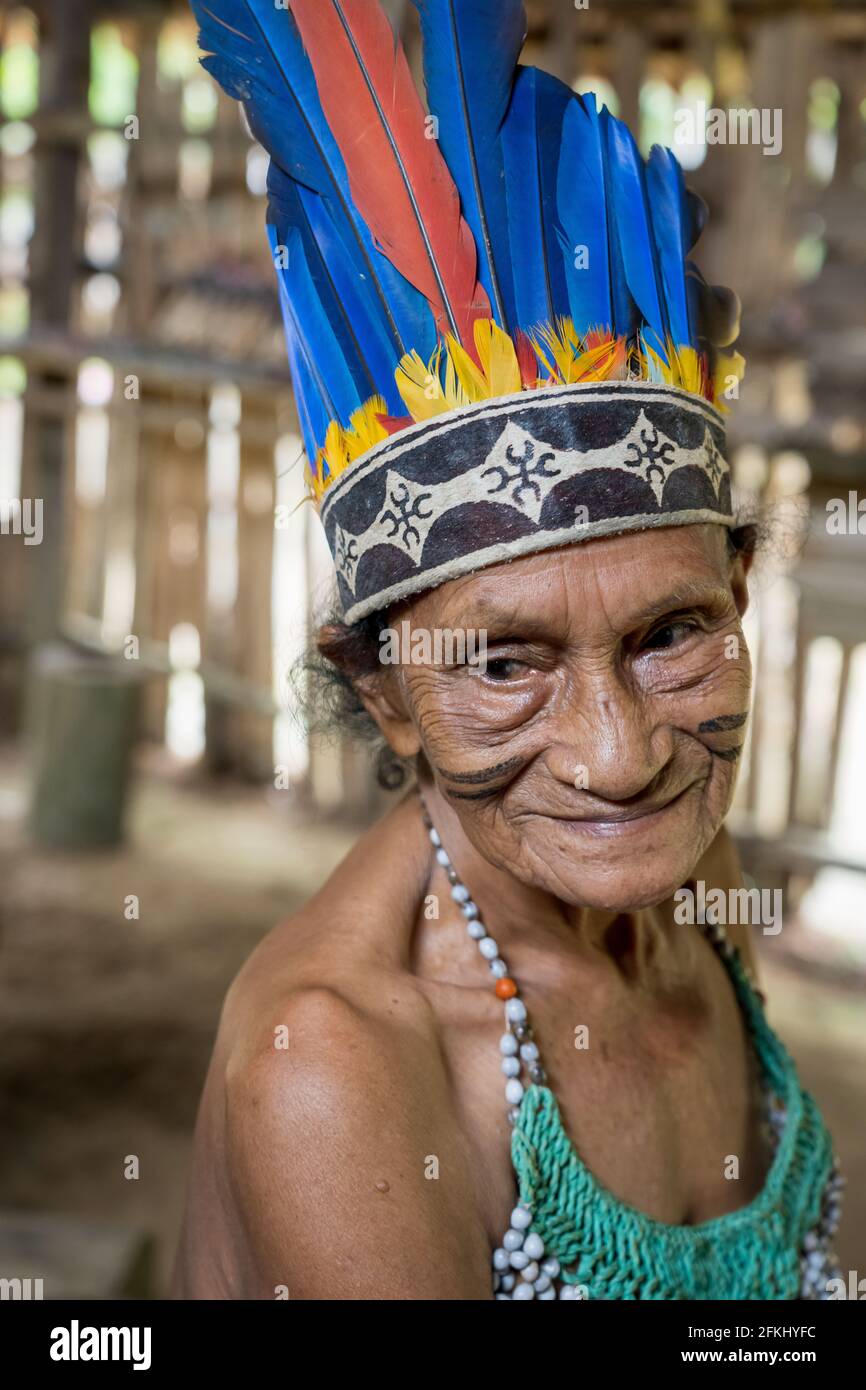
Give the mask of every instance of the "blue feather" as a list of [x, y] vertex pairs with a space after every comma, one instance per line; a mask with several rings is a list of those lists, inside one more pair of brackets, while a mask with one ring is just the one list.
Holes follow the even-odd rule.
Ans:
[[[615, 320], [608, 241], [608, 222], [603, 139], [594, 95], [590, 93], [585, 97], [574, 97], [565, 112], [557, 182], [557, 211], [568, 286], [569, 311], [579, 335], [594, 327], [614, 327]], [[576, 264], [578, 248], [586, 248], [588, 265], [580, 267]]]
[[345, 166], [323, 114], [313, 73], [294, 21], [288, 10], [276, 8], [272, 0], [189, 0], [201, 27], [199, 44], [212, 55], [201, 62], [231, 96], [243, 101], [252, 132], [288, 176], [319, 193], [327, 204], [332, 223], [366, 288], [365, 317], [386, 327], [394, 343], [392, 370], [403, 352], [414, 347], [426, 358], [433, 352], [436, 340], [435, 324], [424, 297], [410, 285], [378, 249], [353, 203]]
[[617, 247], [627, 288], [643, 322], [646, 340], [663, 355], [668, 327], [661, 295], [655, 250], [649, 217], [643, 161], [630, 130], [604, 108], [601, 117], [607, 144], [608, 184], [613, 214], [612, 246]]
[[670, 150], [655, 145], [651, 150], [646, 172], [653, 233], [666, 305], [670, 335], [675, 346], [696, 345], [686, 290], [685, 275], [685, 262], [692, 232], [692, 212], [687, 197], [682, 169]]
[[439, 146], [460, 194], [463, 214], [473, 233], [479, 256], [479, 277], [490, 298], [498, 323], [508, 331], [515, 320], [515, 309], [501, 131], [510, 100], [517, 62], [527, 29], [523, 0], [412, 0], [420, 14], [424, 43], [424, 73], [430, 113], [437, 118]]
[[276, 231], [280, 246], [285, 247], [287, 263], [285, 267], [278, 266], [278, 273], [283, 280], [290, 304], [292, 317], [300, 341], [307, 346], [306, 359], [317, 383], [320, 396], [332, 408], [330, 417], [346, 425], [352, 412], [360, 406], [367, 393], [358, 388], [344, 352], [344, 346], [325, 309], [306, 255], [303, 235], [297, 227], [290, 227], [284, 236], [275, 228], [270, 229], [272, 237]]
[[[358, 276], [325, 203], [317, 193], [290, 180], [273, 162], [268, 177], [269, 205], [268, 222], [279, 231], [284, 244], [289, 226], [301, 232], [309, 269], [353, 377], [365, 397], [382, 393], [391, 413], [401, 413], [404, 408], [394, 380], [393, 347], [384, 323], [365, 314], [366, 287]], [[363, 329], [363, 341], [358, 336], [358, 326]]]
[[314, 470], [319, 449], [324, 442], [331, 416], [321, 396], [319, 386], [310, 367], [293, 318], [287, 290], [281, 277], [278, 281], [291, 378], [305, 450], [310, 467]]
[[[277, 279], [291, 376], [307, 457], [312, 467], [319, 448], [324, 441], [329, 422], [336, 416], [336, 411], [325, 384], [317, 374], [302, 338], [284, 276], [278, 270]], [[276, 229], [268, 225], [267, 230], [275, 262], [281, 242]]]
[[565, 263], [557, 233], [557, 176], [565, 113], [574, 96], [570, 88], [552, 76], [532, 67], [518, 67], [511, 102], [502, 130], [502, 135], [516, 319], [516, 326], [528, 330], [569, 312], [569, 299]]

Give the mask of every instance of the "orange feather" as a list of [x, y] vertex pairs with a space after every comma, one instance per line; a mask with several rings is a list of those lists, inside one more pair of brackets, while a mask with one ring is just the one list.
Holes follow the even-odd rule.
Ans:
[[428, 300], [441, 337], [450, 332], [475, 356], [473, 322], [491, 316], [489, 299], [477, 277], [477, 251], [471, 231], [461, 213], [458, 191], [434, 138], [429, 138], [427, 119], [402, 48], [377, 0], [288, 0], [312, 66], [323, 111], [346, 166], [353, 200], [381, 250], [398, 270]]

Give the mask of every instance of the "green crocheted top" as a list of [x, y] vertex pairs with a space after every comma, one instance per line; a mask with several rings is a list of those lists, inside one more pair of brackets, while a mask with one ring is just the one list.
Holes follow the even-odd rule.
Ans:
[[584, 1286], [584, 1297], [603, 1299], [755, 1299], [776, 1300], [800, 1298], [813, 1239], [809, 1234], [818, 1224], [833, 1163], [832, 1141], [813, 1098], [801, 1088], [793, 1060], [766, 1020], [760, 998], [749, 983], [737, 951], [725, 943], [720, 953], [728, 967], [760, 1065], [764, 1088], [787, 1112], [763, 1190], [746, 1207], [694, 1226], [670, 1225], [653, 1219], [611, 1195], [584, 1166], [565, 1130], [554, 1095], [546, 1085], [529, 1086], [523, 1097], [512, 1135], [512, 1159], [518, 1181], [520, 1200], [532, 1211], [532, 1229], [542, 1237], [546, 1254], [560, 1260], [563, 1282]]

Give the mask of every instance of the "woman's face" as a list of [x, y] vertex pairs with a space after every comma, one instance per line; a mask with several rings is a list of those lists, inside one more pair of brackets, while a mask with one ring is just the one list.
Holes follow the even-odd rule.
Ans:
[[729, 807], [749, 703], [750, 663], [739, 620], [746, 602], [744, 563], [730, 560], [723, 527], [700, 524], [600, 539], [533, 556], [449, 582], [392, 613], [392, 626], [408, 621], [411, 633], [466, 629], [486, 633], [486, 670], [477, 665], [407, 664], [391, 669], [385, 701], [374, 701], [374, 711], [395, 750], [405, 756], [423, 750], [439, 791], [457, 813], [466, 836], [487, 860], [571, 904], [618, 910], [660, 902], [683, 883], [715, 836]]

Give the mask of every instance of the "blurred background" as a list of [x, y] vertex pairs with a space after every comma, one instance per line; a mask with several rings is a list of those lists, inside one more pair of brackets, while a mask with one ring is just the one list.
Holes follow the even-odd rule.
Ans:
[[[303, 459], [264, 224], [265, 155], [197, 61], [196, 28], [182, 0], [8, 0], [0, 5], [0, 1109], [0, 1276], [44, 1277], [46, 1296], [163, 1296], [176, 1238], [197, 1101], [226, 985], [263, 933], [308, 897], [384, 803], [361, 749], [308, 736], [295, 715], [289, 674], [329, 588], [330, 564], [313, 510], [303, 504]], [[835, 0], [680, 0], [652, 6], [637, 0], [527, 0], [531, 34], [524, 58], [599, 96], [649, 145], [671, 144], [711, 211], [697, 257], [707, 277], [741, 293], [747, 374], [730, 419], [731, 456], [744, 508], [765, 507], [777, 531], [758, 564], [747, 628], [757, 671], [756, 707], [732, 825], [754, 883], [784, 891], [784, 930], [756, 937], [771, 1016], [824, 1110], [850, 1181], [839, 1249], [844, 1269], [866, 1272], [866, 126], [866, 5]], [[782, 149], [768, 156], [758, 143], [707, 144], [702, 112], [739, 108], [781, 113]], [[410, 2], [387, 5], [417, 64], [417, 17]]]

